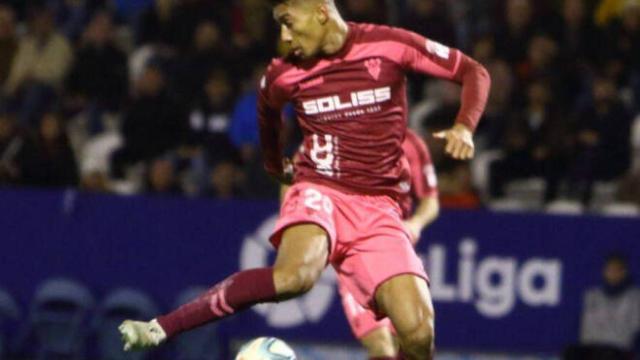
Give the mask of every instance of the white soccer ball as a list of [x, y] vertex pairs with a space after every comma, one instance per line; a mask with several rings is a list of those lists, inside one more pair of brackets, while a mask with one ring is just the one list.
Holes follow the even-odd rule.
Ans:
[[296, 360], [296, 356], [293, 350], [282, 340], [272, 337], [261, 337], [252, 340], [242, 346], [240, 350], [236, 356], [235, 360]]

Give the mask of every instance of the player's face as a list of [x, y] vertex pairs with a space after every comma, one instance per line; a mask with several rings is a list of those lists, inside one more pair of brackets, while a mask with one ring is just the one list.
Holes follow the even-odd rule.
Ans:
[[289, 54], [301, 59], [306, 59], [314, 57], [320, 53], [322, 42], [326, 33], [327, 14], [324, 5], [313, 5], [305, 4], [301, 1], [289, 1], [278, 5], [274, 9], [274, 17], [280, 26], [281, 30], [281, 40], [287, 49]]

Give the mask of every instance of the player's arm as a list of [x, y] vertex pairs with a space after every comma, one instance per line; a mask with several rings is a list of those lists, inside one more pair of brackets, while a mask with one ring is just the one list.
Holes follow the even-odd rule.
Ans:
[[461, 102], [461, 107], [455, 120], [455, 125], [451, 128], [434, 135], [447, 141], [446, 152], [454, 158], [462, 160], [471, 159], [474, 155], [473, 134], [484, 111], [490, 90], [491, 82], [489, 74], [485, 67], [460, 51], [427, 39], [415, 33], [399, 29], [394, 29], [396, 39], [403, 44], [402, 65], [407, 69], [424, 74], [454, 81], [462, 85]]
[[440, 208], [438, 197], [438, 185], [436, 173], [429, 149], [421, 137], [410, 129], [407, 129], [403, 150], [409, 164], [411, 176], [411, 196], [419, 200], [414, 213], [409, 219], [405, 221], [406, 228], [411, 232], [414, 245], [418, 242], [421, 232], [434, 221], [435, 221], [439, 214]]
[[258, 99], [258, 116], [261, 147], [265, 169], [267, 173], [278, 180], [279, 182], [287, 184], [291, 182], [292, 174], [289, 170], [289, 163], [283, 158], [283, 148], [281, 137], [284, 120], [283, 122], [282, 110], [284, 106], [285, 100], [278, 88], [270, 84], [269, 73], [261, 80]]
[[413, 245], [416, 245], [420, 238], [421, 232], [439, 217], [440, 206], [437, 194], [433, 194], [423, 198], [420, 201], [413, 216], [405, 221], [405, 225], [410, 232], [411, 232]]

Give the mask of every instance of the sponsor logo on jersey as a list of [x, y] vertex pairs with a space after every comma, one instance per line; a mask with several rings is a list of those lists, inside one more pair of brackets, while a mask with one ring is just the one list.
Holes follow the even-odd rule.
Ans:
[[391, 100], [391, 87], [384, 87], [380, 88], [353, 92], [351, 93], [348, 100], [343, 99], [340, 95], [335, 95], [307, 101], [302, 103], [303, 108], [306, 115], [312, 115], [326, 113], [351, 109], [359, 107], [383, 103]]

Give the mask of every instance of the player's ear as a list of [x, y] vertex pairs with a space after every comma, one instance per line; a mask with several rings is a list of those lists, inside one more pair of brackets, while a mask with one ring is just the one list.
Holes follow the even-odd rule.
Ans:
[[316, 10], [316, 18], [320, 24], [325, 25], [329, 20], [329, 11], [326, 4], [322, 3], [317, 5]]

